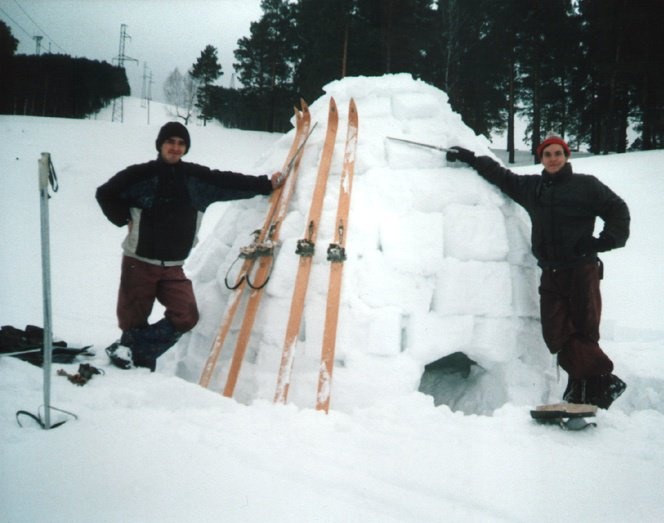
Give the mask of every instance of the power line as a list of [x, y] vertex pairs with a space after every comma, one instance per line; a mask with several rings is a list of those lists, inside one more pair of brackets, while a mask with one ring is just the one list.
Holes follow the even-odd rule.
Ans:
[[[58, 43], [54, 41], [52, 37], [46, 33], [43, 29], [18, 2], [18, 0], [14, 0], [17, 6], [22, 12], [38, 30], [46, 36], [50, 43], [66, 54], [66, 52]], [[30, 38], [35, 40], [35, 34], [30, 32], [26, 29], [7, 13], [7, 11], [0, 6], [0, 10], [13, 24]], [[40, 46], [38, 43], [38, 49]]]
[[54, 40], [44, 29], [40, 27], [40, 26], [30, 15], [24, 8], [24, 7], [19, 4], [18, 0], [13, 0], [19, 8], [28, 18], [48, 39], [48, 40], [64, 53], [66, 54], [66, 51], [58, 44]]
[[25, 29], [17, 22], [1, 7], [0, 6], [0, 11], [17, 27], [21, 30], [31, 39], [33, 35], [31, 34]]

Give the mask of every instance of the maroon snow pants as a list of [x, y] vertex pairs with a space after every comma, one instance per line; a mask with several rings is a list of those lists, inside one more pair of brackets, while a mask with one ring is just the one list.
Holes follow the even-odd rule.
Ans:
[[122, 261], [121, 278], [117, 306], [117, 313], [120, 330], [124, 331], [134, 328], [141, 328], [146, 326], [155, 301], [158, 300], [165, 308], [164, 316], [170, 320], [178, 332], [185, 332], [190, 330], [198, 323], [199, 315], [191, 281], [185, 275], [181, 266], [160, 266], [147, 263], [125, 255]]
[[544, 340], [551, 353], [558, 354], [558, 364], [574, 379], [582, 379], [613, 372], [613, 363], [598, 345], [601, 312], [600, 275], [599, 263], [589, 263], [566, 269], [553, 270], [543, 269], [539, 288], [542, 329]]

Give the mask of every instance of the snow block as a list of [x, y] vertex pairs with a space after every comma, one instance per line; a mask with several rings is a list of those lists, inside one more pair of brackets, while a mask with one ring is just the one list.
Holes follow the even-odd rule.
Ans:
[[515, 324], [513, 318], [494, 318], [478, 317], [475, 322], [473, 332], [471, 346], [466, 348], [465, 352], [469, 357], [482, 365], [488, 362], [494, 363], [509, 362], [519, 357], [520, 351], [517, 345]]
[[[295, 254], [297, 240], [294, 236], [284, 241], [279, 248], [279, 252], [273, 261], [272, 273], [268, 283], [265, 288], [265, 292], [271, 296], [279, 298], [291, 298], [295, 276], [298, 270], [299, 256]], [[262, 282], [251, 282], [258, 285]]]
[[404, 272], [425, 275], [433, 274], [442, 261], [443, 257], [443, 213], [432, 213], [412, 212], [408, 214], [390, 214], [385, 216], [380, 228], [380, 238], [381, 246], [386, 258], [397, 269]]
[[462, 315], [467, 314], [498, 317], [509, 316], [511, 312], [511, 285], [510, 267], [507, 262], [498, 262], [460, 261], [453, 258], [446, 258], [437, 274], [437, 284], [434, 296], [434, 308], [440, 315]]
[[540, 318], [539, 305], [538, 282], [540, 270], [534, 266], [527, 266], [511, 265], [512, 285], [512, 301], [514, 314], [524, 317], [535, 318]]
[[474, 205], [450, 204], [445, 209], [445, 256], [452, 257], [462, 260], [499, 261], [505, 259], [508, 253], [508, 244], [504, 218], [499, 208], [480, 205]]
[[407, 274], [393, 267], [388, 263], [384, 253], [377, 250], [365, 252], [364, 256], [352, 265], [348, 266], [346, 275], [352, 288], [359, 299], [368, 307], [379, 307], [387, 305], [399, 307], [406, 314], [428, 312], [430, 308], [433, 295], [433, 287], [432, 278], [428, 278], [422, 275], [418, 276]]
[[421, 314], [414, 314], [409, 318], [407, 330], [407, 353], [423, 365], [455, 352], [461, 351], [472, 342], [474, 319], [471, 315], [448, 316], [443, 317], [433, 312]]
[[366, 353], [371, 354], [385, 356], [394, 356], [401, 352], [401, 332], [402, 328], [401, 323], [402, 313], [400, 307], [383, 307], [371, 310], [369, 319], [368, 338], [360, 345]]
[[428, 118], [437, 118], [441, 112], [441, 99], [432, 94], [417, 92], [410, 93], [406, 92], [396, 94], [392, 96], [392, 111], [394, 116], [399, 119]]

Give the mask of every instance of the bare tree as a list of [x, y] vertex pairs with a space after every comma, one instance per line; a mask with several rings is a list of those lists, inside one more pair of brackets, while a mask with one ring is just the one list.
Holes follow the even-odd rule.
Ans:
[[185, 76], [180, 73], [177, 67], [168, 77], [164, 83], [163, 88], [167, 103], [171, 104], [174, 116], [180, 118], [187, 124], [192, 115], [194, 109], [199, 82], [188, 73]]

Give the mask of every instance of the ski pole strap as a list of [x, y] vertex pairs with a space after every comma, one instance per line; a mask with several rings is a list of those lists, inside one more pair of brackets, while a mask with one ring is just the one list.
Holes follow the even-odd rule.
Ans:
[[[66, 423], [67, 419], [61, 421], [51, 425], [48, 428], [42, 418], [41, 410], [44, 405], [40, 406], [37, 414], [36, 415], [30, 412], [24, 410], [20, 410], [16, 412], [16, 418], [18, 425], [22, 428], [23, 426], [20, 421], [20, 416], [27, 416], [32, 419], [43, 429], [51, 428], [50, 429], [56, 428]], [[47, 408], [63, 413], [75, 419], [78, 419], [78, 416], [70, 412], [51, 406]]]
[[57, 176], [50, 154], [49, 153], [48, 160], [48, 175], [49, 183], [55, 193], [58, 191], [59, 187]]

